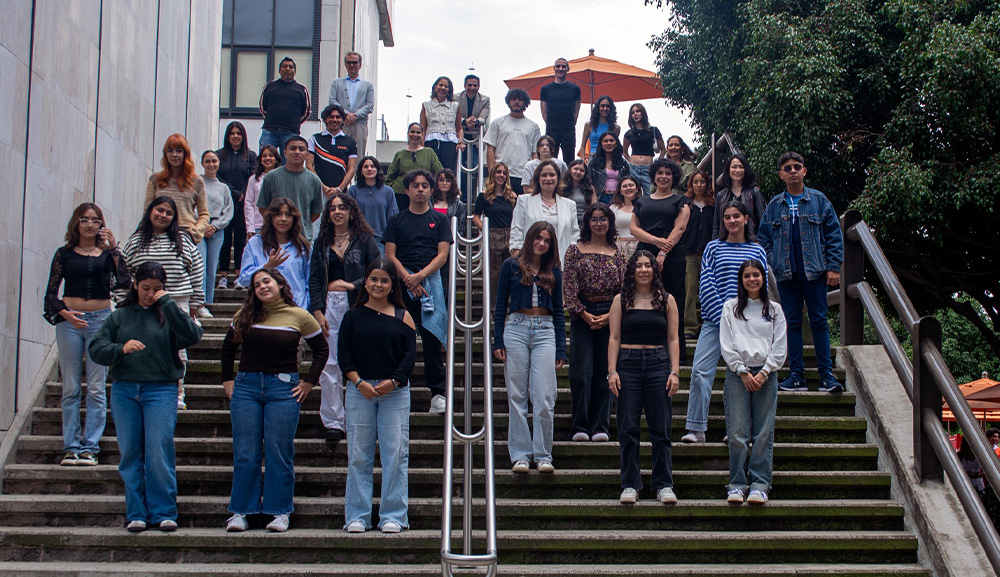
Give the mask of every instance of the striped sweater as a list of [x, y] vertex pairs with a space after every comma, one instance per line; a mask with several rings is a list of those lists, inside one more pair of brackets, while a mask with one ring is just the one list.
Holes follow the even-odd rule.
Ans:
[[766, 254], [762, 247], [755, 243], [733, 243], [716, 239], [709, 242], [702, 257], [699, 290], [702, 318], [719, 325], [725, 302], [737, 295], [739, 266], [747, 259], [757, 259], [767, 267]]
[[202, 286], [203, 278], [205, 273], [204, 262], [193, 241], [185, 234], [181, 232], [183, 247], [181, 255], [176, 254], [174, 245], [165, 234], [154, 234], [149, 245], [143, 250], [139, 250], [141, 236], [137, 231], [124, 244], [122, 252], [133, 278], [137, 267], [145, 262], [152, 261], [159, 262], [166, 271], [167, 281], [164, 288], [173, 298], [190, 296], [190, 307], [197, 308], [204, 304], [205, 296]]

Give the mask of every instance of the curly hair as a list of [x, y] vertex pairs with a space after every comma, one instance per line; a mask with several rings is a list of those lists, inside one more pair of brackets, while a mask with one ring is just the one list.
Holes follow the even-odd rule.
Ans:
[[542, 231], [548, 231], [551, 241], [549, 249], [538, 261], [538, 286], [551, 294], [555, 287], [555, 278], [552, 270], [560, 267], [560, 262], [557, 237], [553, 225], [545, 221], [537, 221], [526, 232], [523, 246], [518, 260], [521, 276], [521, 283], [529, 287], [534, 281], [534, 276], [531, 270], [531, 266], [535, 260], [533, 244]]
[[711, 206], [715, 206], [715, 193], [711, 176], [706, 172], [702, 170], [697, 170], [689, 175], [685, 196], [693, 200], [696, 200], [696, 195], [693, 185], [695, 177], [700, 175], [705, 181], [706, 185], [703, 194], [706, 205]]
[[280, 299], [290, 306], [297, 306], [286, 278], [275, 268], [264, 267], [254, 272], [250, 280], [250, 284], [243, 304], [234, 317], [232, 324], [235, 335], [234, 342], [241, 342], [247, 335], [251, 327], [264, 321], [267, 316], [267, 312], [262, 301], [258, 298], [254, 286], [255, 280], [259, 274], [266, 274], [276, 281], [279, 287]]
[[320, 226], [319, 233], [316, 239], [316, 249], [324, 249], [335, 242], [335, 227], [330, 217], [330, 213], [335, 199], [339, 199], [348, 209], [348, 227], [350, 240], [354, 241], [363, 234], [373, 235], [373, 231], [362, 214], [360, 207], [356, 200], [342, 191], [330, 197], [325, 204], [323, 214], [320, 219]]
[[298, 250], [300, 255], [309, 255], [310, 242], [304, 237], [301, 213], [295, 204], [287, 197], [274, 198], [265, 211], [264, 220], [260, 235], [264, 251], [277, 250], [281, 247], [277, 239], [277, 233], [273, 224], [273, 217], [278, 214], [282, 207], [287, 207], [289, 212], [293, 219], [293, 223], [288, 233], [289, 239]]
[[617, 228], [614, 223], [615, 215], [606, 204], [600, 202], [596, 202], [588, 206], [583, 215], [580, 231], [579, 242], [583, 243], [590, 242], [592, 238], [592, 232], [590, 220], [594, 212], [598, 211], [602, 211], [609, 222], [608, 229], [604, 239], [606, 244], [612, 248], [616, 248], [616, 242], [618, 235]]
[[596, 100], [592, 109], [590, 120], [591, 130], [595, 130], [600, 123], [600, 105], [602, 101], [607, 100], [610, 105], [610, 111], [607, 118], [608, 130], [613, 130], [613, 129], [617, 122], [617, 111], [616, 106], [611, 96], [603, 95]]
[[[501, 162], [496, 162], [493, 167], [489, 171], [489, 176], [482, 193], [486, 201], [491, 204], [498, 196], [502, 196], [513, 204], [517, 203], [517, 194], [513, 190], [510, 184], [509, 169], [508, 164]], [[507, 177], [502, 190], [498, 190], [495, 181], [496, 172], [501, 167], [506, 171]]]
[[647, 250], [639, 249], [629, 259], [623, 281], [621, 295], [621, 303], [624, 314], [634, 307], [636, 288], [636, 271], [638, 258], [645, 257], [650, 260], [652, 267], [652, 309], [666, 313], [668, 296], [663, 286], [659, 266], [654, 255]]
[[672, 177], [671, 187], [676, 183], [679, 183], [682, 177], [682, 172], [680, 166], [675, 162], [667, 158], [659, 158], [650, 165], [649, 174], [652, 180], [653, 193], [657, 192], [655, 178], [656, 175], [661, 169], [666, 168], [671, 171]]
[[586, 163], [583, 159], [578, 158], [570, 162], [562, 178], [560, 189], [560, 195], [571, 199], [575, 185], [572, 178], [572, 167], [579, 165], [583, 166], [584, 170], [584, 176], [579, 186], [584, 195], [587, 205], [591, 204], [597, 199], [597, 194], [594, 188], [592, 179]]
[[192, 188], [197, 176], [191, 150], [185, 137], [178, 133], [168, 136], [164, 144], [160, 164], [163, 169], [155, 174], [156, 188], [163, 188], [167, 187], [172, 176], [171, 169], [166, 153], [167, 149], [182, 149], [184, 156], [182, 166], [179, 173], [176, 177], [178, 187], [182, 190], [187, 190]]

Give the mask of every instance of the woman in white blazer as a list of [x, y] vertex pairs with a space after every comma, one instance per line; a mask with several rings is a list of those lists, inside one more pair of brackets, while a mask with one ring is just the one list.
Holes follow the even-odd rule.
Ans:
[[537, 221], [548, 221], [555, 229], [557, 238], [560, 263], [564, 260], [566, 250], [579, 239], [579, 229], [576, 204], [573, 200], [557, 194], [559, 182], [559, 169], [553, 160], [546, 160], [539, 163], [532, 176], [530, 187], [530, 194], [523, 195], [519, 198], [514, 210], [510, 236], [510, 249], [513, 256], [519, 256], [527, 229]]

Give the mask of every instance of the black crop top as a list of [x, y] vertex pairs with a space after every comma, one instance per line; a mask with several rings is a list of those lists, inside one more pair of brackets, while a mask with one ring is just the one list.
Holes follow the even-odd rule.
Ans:
[[639, 309], [629, 309], [624, 315], [621, 326], [621, 345], [644, 345], [667, 346], [667, 320], [664, 311]]
[[[80, 254], [70, 247], [64, 246], [56, 251], [51, 265], [50, 274], [45, 296], [43, 315], [49, 323], [54, 325], [66, 319], [57, 313], [67, 308], [58, 294], [60, 285], [64, 283], [63, 297], [75, 297], [87, 299], [110, 299], [112, 290], [130, 287], [131, 281], [128, 267], [117, 247], [102, 252], [99, 256], [93, 257]], [[117, 266], [114, 257], [118, 257]]]
[[343, 260], [332, 247], [330, 247], [327, 268], [328, 283], [337, 280], [345, 280], [345, 269]]
[[654, 156], [654, 140], [662, 140], [662, 136], [658, 128], [652, 126], [651, 129], [645, 129], [641, 130], [633, 128], [626, 132], [625, 136], [630, 142], [632, 155], [649, 156]]

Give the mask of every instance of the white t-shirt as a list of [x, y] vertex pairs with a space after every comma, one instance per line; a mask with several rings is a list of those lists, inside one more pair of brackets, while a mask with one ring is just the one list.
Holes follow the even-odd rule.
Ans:
[[509, 168], [509, 177], [514, 178], [524, 178], [523, 169], [525, 164], [529, 159], [541, 134], [539, 126], [533, 121], [527, 118], [513, 118], [508, 114], [493, 121], [490, 125], [483, 140], [485, 144], [496, 147], [495, 156], [496, 161], [505, 163]]
[[[524, 181], [527, 181], [531, 179], [538, 166], [542, 161], [536, 158], [527, 161], [522, 172]], [[550, 159], [556, 164], [559, 171], [560, 180], [565, 175], [568, 169], [567, 164], [560, 158], [554, 157]]]

